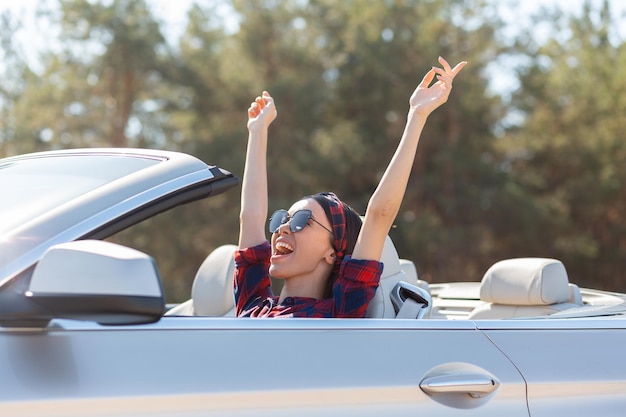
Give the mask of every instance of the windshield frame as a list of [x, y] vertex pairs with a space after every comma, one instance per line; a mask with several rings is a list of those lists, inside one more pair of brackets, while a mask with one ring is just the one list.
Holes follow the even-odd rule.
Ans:
[[179, 191], [201, 183], [212, 182], [221, 177], [234, 177], [228, 172], [208, 165], [196, 158], [186, 154], [164, 151], [122, 149], [118, 150], [86, 149], [88, 150], [60, 151], [29, 155], [0, 160], [0, 164], [16, 161], [23, 158], [57, 157], [62, 154], [75, 155], [99, 155], [112, 157], [110, 163], [115, 163], [117, 156], [156, 159], [157, 163], [104, 184], [80, 196], [69, 201], [8, 233], [0, 234], [0, 287], [28, 268], [37, 263], [47, 248], [54, 244], [80, 239], [105, 225], [113, 223], [118, 219]]

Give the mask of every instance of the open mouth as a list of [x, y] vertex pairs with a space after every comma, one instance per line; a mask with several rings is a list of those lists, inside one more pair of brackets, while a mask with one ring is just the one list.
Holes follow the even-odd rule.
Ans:
[[275, 244], [275, 254], [278, 255], [286, 255], [291, 254], [294, 250], [292, 246], [285, 242], [281, 241]]

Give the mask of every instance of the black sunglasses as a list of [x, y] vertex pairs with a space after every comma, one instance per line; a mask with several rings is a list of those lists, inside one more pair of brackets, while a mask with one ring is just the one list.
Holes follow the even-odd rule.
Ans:
[[280, 208], [273, 213], [269, 220], [269, 229], [270, 233], [275, 233], [280, 227], [282, 225], [288, 222], [291, 232], [295, 233], [301, 231], [308, 223], [311, 220], [319, 225], [334, 236], [333, 232], [312, 217], [312, 211], [307, 209], [297, 210], [293, 215], [289, 215], [288, 211]]

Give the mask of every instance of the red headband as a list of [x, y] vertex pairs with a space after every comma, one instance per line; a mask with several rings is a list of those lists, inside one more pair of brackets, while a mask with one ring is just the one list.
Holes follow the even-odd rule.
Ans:
[[314, 197], [320, 196], [323, 197], [328, 204], [331, 224], [334, 238], [334, 246], [336, 253], [335, 263], [333, 267], [333, 274], [338, 273], [342, 261], [344, 257], [347, 246], [346, 233], [346, 218], [344, 205], [334, 193], [330, 192], [323, 192], [315, 195]]

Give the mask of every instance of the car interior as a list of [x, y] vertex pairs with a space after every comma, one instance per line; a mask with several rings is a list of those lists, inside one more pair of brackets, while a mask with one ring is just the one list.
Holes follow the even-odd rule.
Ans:
[[[381, 258], [384, 268], [378, 289], [367, 310], [366, 318], [422, 318], [456, 320], [460, 319], [481, 320], [544, 317], [556, 314], [560, 317], [588, 315], [593, 308], [601, 314], [601, 310], [623, 303], [622, 299], [603, 292], [581, 289], [575, 284], [569, 282], [565, 267], [560, 260], [545, 258], [518, 258], [499, 261], [487, 270], [480, 282], [429, 283], [419, 279], [414, 263], [406, 259], [400, 259], [391, 238], [387, 237]], [[191, 316], [234, 317], [233, 282], [235, 245], [227, 244], [218, 247], [209, 254], [197, 271], [192, 287], [190, 299], [168, 310], [165, 316]]]

